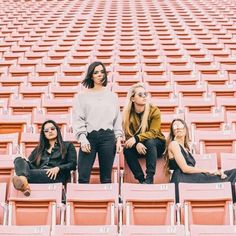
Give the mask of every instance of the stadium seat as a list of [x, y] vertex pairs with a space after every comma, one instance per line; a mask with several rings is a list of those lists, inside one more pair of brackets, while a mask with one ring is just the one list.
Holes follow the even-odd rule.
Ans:
[[76, 184], [68, 183], [66, 195], [67, 195], [66, 216], [66, 225], [112, 225], [117, 224], [118, 210], [118, 183], [108, 184]]
[[183, 225], [175, 226], [171, 226], [167, 225], [163, 226], [151, 226], [129, 225], [125, 225], [123, 226], [122, 227], [122, 231], [123, 235], [128, 236], [138, 236], [136, 235], [143, 236], [157, 236], [155, 235], [162, 236], [184, 236], [185, 234], [184, 226]]
[[230, 170], [234, 168], [236, 168], [236, 155], [235, 151], [234, 153], [222, 153], [224, 152], [220, 153], [221, 169], [224, 170]]
[[175, 223], [175, 188], [174, 184], [160, 184], [148, 185], [123, 183], [121, 186], [121, 196], [123, 204], [123, 224], [130, 225], [167, 225], [169, 224], [173, 226]]
[[207, 154], [194, 154], [194, 157], [196, 161], [196, 167], [208, 169], [213, 170], [217, 170], [218, 168], [217, 160], [217, 156], [216, 153], [211, 153]]
[[12, 226], [6, 225], [8, 226], [0, 226], [0, 236], [7, 236], [5, 235], [14, 236], [50, 236], [51, 234], [50, 226], [42, 225], [44, 226]]
[[190, 235], [193, 236], [203, 236], [201, 235], [208, 236], [232, 236], [236, 235], [236, 228], [235, 226], [223, 225], [190, 225]]
[[181, 210], [181, 223], [185, 223], [186, 230], [189, 230], [189, 225], [194, 224], [199, 224], [210, 225], [208, 224], [217, 225], [232, 225], [233, 223], [232, 193], [231, 187], [231, 183], [227, 182], [222, 183], [206, 183], [202, 184], [196, 183], [179, 183], [179, 195]]
[[30, 184], [31, 191], [31, 195], [27, 198], [22, 192], [18, 191], [11, 185], [10, 191], [9, 202], [8, 225], [50, 225], [54, 226], [61, 223], [60, 221], [63, 220], [63, 216], [60, 216], [60, 211], [59, 209], [61, 205], [62, 195], [62, 183], [57, 183], [55, 184]]
[[12, 133], [6, 134], [2, 133], [4, 134], [0, 134], [0, 155], [8, 155], [15, 154], [17, 150], [18, 146], [19, 138], [19, 134], [17, 133]]
[[117, 226], [111, 225], [94, 226], [90, 225], [91, 226], [74, 225], [66, 226], [56, 225], [54, 233], [52, 230], [52, 236], [67, 236], [71, 235], [86, 236], [117, 236]]
[[6, 190], [7, 192], [7, 184], [5, 183], [0, 183], [0, 193], [1, 191], [0, 200], [0, 225], [6, 225], [7, 221], [7, 207], [6, 203], [7, 197]]

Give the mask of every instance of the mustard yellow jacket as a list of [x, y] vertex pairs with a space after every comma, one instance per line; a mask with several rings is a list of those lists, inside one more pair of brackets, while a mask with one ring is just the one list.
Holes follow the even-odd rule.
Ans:
[[[153, 139], [158, 138], [162, 140], [165, 140], [165, 136], [162, 134], [161, 129], [161, 116], [159, 108], [156, 107], [152, 105], [150, 105], [150, 110], [148, 118], [148, 127], [146, 132], [140, 133], [136, 133], [140, 126], [140, 119], [137, 113], [133, 112], [131, 113], [130, 120], [130, 129], [133, 134], [138, 138], [139, 142], [141, 142], [147, 139]], [[126, 134], [126, 139], [130, 138], [131, 137]]]

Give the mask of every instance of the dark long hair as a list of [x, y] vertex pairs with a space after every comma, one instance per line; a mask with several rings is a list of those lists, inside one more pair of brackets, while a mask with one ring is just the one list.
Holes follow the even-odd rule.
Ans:
[[165, 171], [167, 175], [170, 172], [169, 167], [169, 161], [168, 148], [169, 144], [173, 141], [175, 137], [173, 128], [173, 124], [175, 121], [179, 121], [183, 124], [185, 129], [186, 129], [186, 135], [184, 141], [184, 147], [188, 150], [190, 151], [189, 142], [189, 131], [187, 125], [185, 121], [179, 118], [176, 118], [171, 122], [169, 134], [166, 143], [166, 148], [164, 153], [165, 165]]
[[36, 165], [39, 165], [41, 160], [42, 155], [45, 150], [49, 149], [50, 146], [49, 141], [46, 137], [44, 132], [44, 128], [46, 124], [50, 123], [54, 125], [57, 131], [57, 143], [59, 147], [61, 155], [62, 155], [62, 159], [64, 159], [66, 152], [66, 148], [63, 142], [63, 141], [60, 129], [58, 125], [55, 121], [51, 120], [46, 120], [42, 125], [40, 134], [40, 138], [38, 146], [36, 148], [36, 152], [35, 159], [32, 161], [36, 163]]
[[107, 84], [107, 74], [105, 66], [102, 62], [98, 61], [94, 61], [96, 62], [91, 63], [88, 68], [87, 73], [85, 78], [82, 82], [83, 85], [87, 88], [93, 88], [94, 86], [94, 82], [92, 78], [94, 71], [95, 67], [99, 66], [100, 64], [103, 68], [104, 74], [102, 85], [104, 88]]

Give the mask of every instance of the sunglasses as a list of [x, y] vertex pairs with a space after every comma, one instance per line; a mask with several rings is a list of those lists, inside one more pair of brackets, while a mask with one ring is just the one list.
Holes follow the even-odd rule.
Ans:
[[179, 128], [179, 129], [183, 129], [184, 128], [184, 124], [174, 124], [173, 126], [173, 130], [175, 130]]
[[147, 97], [148, 95], [148, 93], [146, 92], [140, 92], [136, 94], [140, 97]]
[[53, 127], [45, 128], [44, 131], [43, 129], [44, 133], [48, 133], [51, 129], [51, 131], [55, 131], [56, 129], [56, 127], [55, 126], [51, 126]]

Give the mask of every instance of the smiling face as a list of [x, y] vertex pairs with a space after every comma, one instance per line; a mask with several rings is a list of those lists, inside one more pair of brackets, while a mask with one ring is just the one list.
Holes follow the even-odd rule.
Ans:
[[139, 87], [135, 89], [135, 93], [134, 94], [131, 98], [131, 100], [134, 104], [139, 105], [145, 105], [147, 102], [148, 93], [146, 91], [143, 87]]
[[172, 124], [172, 130], [175, 137], [176, 138], [182, 138], [186, 136], [186, 128], [185, 126], [181, 121], [177, 120]]
[[92, 79], [94, 82], [95, 87], [97, 85], [98, 85], [102, 86], [103, 80], [104, 82], [104, 77], [105, 73], [104, 69], [102, 65], [99, 65], [95, 67], [93, 72]]
[[43, 128], [43, 131], [45, 136], [48, 140], [52, 140], [57, 139], [57, 130], [55, 126], [51, 123], [46, 123]]

